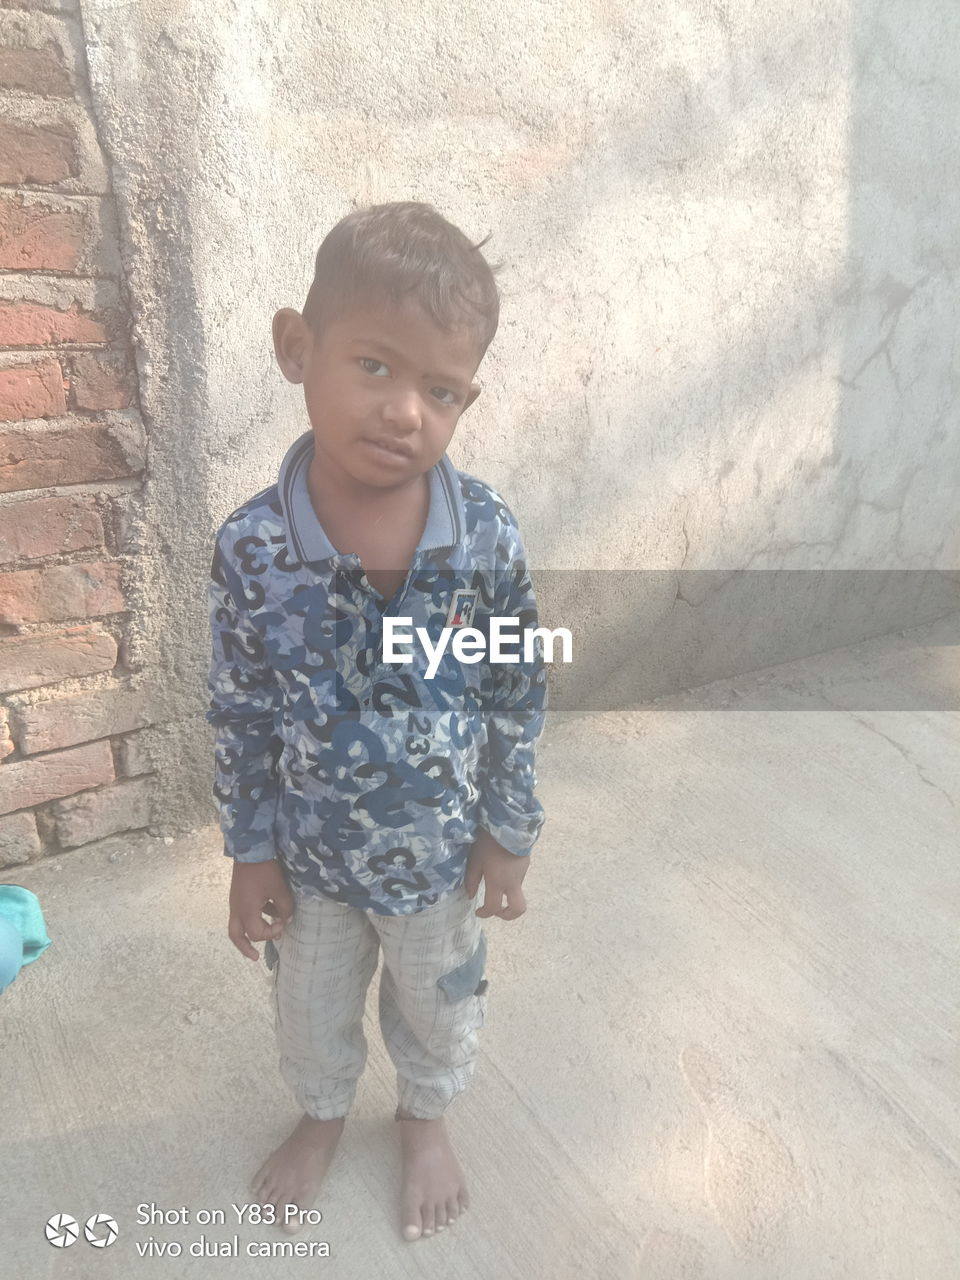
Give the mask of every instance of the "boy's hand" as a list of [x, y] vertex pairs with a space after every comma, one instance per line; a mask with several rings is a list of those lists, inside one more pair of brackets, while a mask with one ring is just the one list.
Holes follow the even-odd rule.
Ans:
[[[294, 912], [294, 900], [278, 860], [272, 859], [264, 862], [248, 863], [234, 862], [229, 899], [229, 916], [228, 935], [233, 943], [244, 955], [253, 960], [259, 960], [259, 953], [250, 942], [279, 938]], [[263, 919], [261, 912], [273, 918], [272, 924]]]
[[[469, 897], [475, 898], [482, 878], [484, 885], [484, 905], [475, 912], [477, 917], [497, 917], [507, 920], [515, 919], [525, 912], [526, 904], [521, 885], [529, 865], [529, 857], [516, 855], [505, 849], [486, 831], [480, 830], [468, 857], [464, 884]], [[501, 903], [505, 894], [506, 906]]]

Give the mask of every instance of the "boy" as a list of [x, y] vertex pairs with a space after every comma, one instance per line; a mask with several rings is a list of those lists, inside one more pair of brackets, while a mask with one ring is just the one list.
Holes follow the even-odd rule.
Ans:
[[[368, 1050], [361, 1025], [365, 994], [383, 947], [379, 1010], [381, 1031], [397, 1072], [403, 1236], [410, 1241], [443, 1229], [469, 1205], [465, 1183], [442, 1114], [471, 1079], [486, 1008], [485, 936], [477, 918], [515, 919], [526, 910], [521, 884], [544, 817], [535, 793], [534, 755], [547, 707], [541, 648], [524, 654], [524, 630], [538, 623], [524, 546], [513, 515], [493, 488], [453, 467], [445, 453], [460, 416], [480, 395], [474, 376], [498, 326], [499, 296], [491, 268], [471, 241], [427, 204], [400, 202], [356, 210], [337, 224], [321, 245], [303, 314], [285, 307], [272, 320], [276, 358], [287, 380], [303, 385], [310, 430], [290, 447], [274, 484], [233, 513], [217, 533], [210, 588], [213, 652], [208, 719], [217, 732], [215, 788], [231, 871], [229, 937], [246, 957], [260, 959], [253, 942], [266, 941], [265, 958], [274, 971], [273, 1005], [282, 1074], [306, 1114], [252, 1180], [252, 1192], [290, 1230], [314, 1202], [350, 1109]], [[458, 658], [449, 642], [431, 677], [427, 643], [401, 643], [422, 627], [435, 653], [443, 632], [471, 626], [488, 641], [491, 618], [517, 618], [520, 632], [503, 649], [518, 658], [499, 664], [488, 649]], [[472, 909], [482, 880], [485, 905]]]

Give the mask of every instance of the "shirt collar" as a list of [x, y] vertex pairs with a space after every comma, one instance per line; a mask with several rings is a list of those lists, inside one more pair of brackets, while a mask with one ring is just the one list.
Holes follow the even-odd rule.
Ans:
[[[308, 562], [340, 558], [341, 554], [334, 548], [315, 513], [307, 485], [308, 470], [314, 454], [314, 436], [309, 430], [296, 440], [287, 452], [280, 467], [278, 491], [292, 550], [300, 562]], [[466, 514], [457, 471], [444, 453], [428, 474], [430, 486], [429, 507], [426, 525], [417, 550], [436, 550], [450, 548], [462, 541], [466, 527]]]

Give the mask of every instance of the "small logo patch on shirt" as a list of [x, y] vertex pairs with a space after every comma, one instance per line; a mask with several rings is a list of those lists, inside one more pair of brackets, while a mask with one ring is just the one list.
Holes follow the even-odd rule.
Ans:
[[467, 627], [471, 626], [476, 612], [479, 593], [478, 589], [456, 589], [453, 594], [446, 620], [446, 627], [451, 628]]

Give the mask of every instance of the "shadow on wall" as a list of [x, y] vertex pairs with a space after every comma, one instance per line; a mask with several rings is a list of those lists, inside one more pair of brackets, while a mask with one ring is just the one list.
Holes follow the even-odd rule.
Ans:
[[[573, 626], [575, 664], [550, 671], [552, 706], [602, 711], [846, 645], [958, 613], [960, 601], [955, 510], [960, 447], [951, 377], [956, 321], [950, 257], [960, 204], [947, 177], [960, 163], [957, 135], [942, 127], [944, 93], [951, 93], [950, 67], [960, 55], [960, 25], [934, 0], [911, 12], [910, 41], [892, 27], [891, 7], [863, 0], [835, 20], [838, 55], [817, 66], [828, 16], [808, 38], [805, 65], [796, 66], [797, 34], [771, 25], [767, 44], [727, 30], [729, 62], [719, 67], [729, 110], [711, 112], [703, 84], [687, 86], [701, 109], [692, 128], [687, 94], [619, 103], [618, 131], [605, 148], [583, 153], [565, 177], [573, 199], [569, 225], [582, 233], [573, 255], [590, 257], [596, 205], [633, 201], [650, 247], [604, 291], [607, 334], [644, 290], [667, 297], [664, 271], [681, 272], [688, 260], [661, 258], [668, 206], [700, 243], [684, 283], [698, 298], [709, 340], [656, 362], [653, 351], [682, 345], [658, 301], [648, 329], [637, 325], [627, 369], [603, 369], [608, 348], [599, 334], [578, 374], [582, 388], [582, 477], [596, 496], [575, 552], [565, 503], [552, 498], [542, 513], [569, 563], [585, 563], [593, 546], [623, 548], [623, 560], [664, 568], [534, 571], [543, 626]], [[634, 435], [610, 449], [611, 424], [634, 424], [649, 443], [649, 468], [640, 469]], [[661, 529], [679, 531], [678, 568], [669, 548], [651, 543]], [[846, 191], [845, 220], [836, 214], [834, 191]], [[753, 236], [755, 272], [744, 275]], [[549, 212], [533, 206], [532, 226]]]

